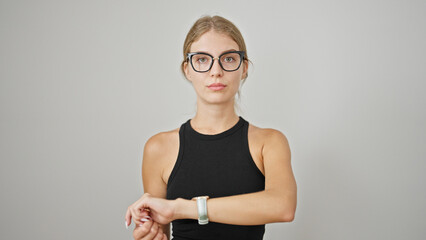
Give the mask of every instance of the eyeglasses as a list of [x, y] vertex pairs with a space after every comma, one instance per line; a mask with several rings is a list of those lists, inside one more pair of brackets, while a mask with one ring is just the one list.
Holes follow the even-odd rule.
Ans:
[[219, 64], [224, 71], [230, 72], [238, 70], [244, 57], [245, 53], [244, 51], [230, 51], [221, 54], [218, 58], [214, 58], [211, 54], [199, 52], [187, 53], [187, 60], [189, 60], [194, 71], [202, 73], [204, 72], [208, 72], [212, 67], [215, 59], [218, 59]]

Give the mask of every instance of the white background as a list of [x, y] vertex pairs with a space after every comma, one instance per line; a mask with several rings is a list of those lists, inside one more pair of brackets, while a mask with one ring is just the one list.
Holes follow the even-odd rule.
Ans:
[[142, 195], [141, 168], [143, 146], [149, 137], [159, 132], [177, 128], [195, 114], [195, 92], [179, 71], [183, 41], [191, 25], [204, 14], [218, 14], [233, 21], [243, 33], [253, 65], [242, 91], [242, 116], [255, 126], [279, 129], [288, 137], [292, 154], [292, 161], [298, 187], [298, 206], [294, 222], [268, 224], [265, 239], [329, 240], [388, 239], [424, 239], [426, 232], [426, 193], [424, 189], [426, 164], [425, 90], [426, 72], [426, 1], [337, 0], [319, 1], [112, 1], [0, 1], [0, 181], [0, 239], [131, 239], [131, 231], [124, 228], [125, 209]]

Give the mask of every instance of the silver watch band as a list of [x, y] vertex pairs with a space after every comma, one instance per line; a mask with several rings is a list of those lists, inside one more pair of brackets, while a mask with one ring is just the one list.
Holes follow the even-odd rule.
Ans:
[[202, 225], [208, 224], [209, 220], [208, 221], [207, 204], [207, 199], [210, 197], [206, 196], [201, 196], [195, 198], [197, 202], [198, 216], [198, 222], [201, 226]]

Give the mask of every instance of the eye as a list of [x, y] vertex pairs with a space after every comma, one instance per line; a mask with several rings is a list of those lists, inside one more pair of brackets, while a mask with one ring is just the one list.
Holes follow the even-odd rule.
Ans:
[[208, 61], [207, 58], [203, 57], [201, 57], [197, 59], [197, 62], [202, 63], [204, 63]]
[[227, 63], [232, 62], [236, 60], [232, 57], [228, 56], [224, 58], [224, 62], [229, 62]]

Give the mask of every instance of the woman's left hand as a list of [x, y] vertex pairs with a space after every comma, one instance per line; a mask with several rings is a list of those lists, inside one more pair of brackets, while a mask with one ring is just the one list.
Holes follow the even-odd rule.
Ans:
[[173, 200], [168, 200], [161, 198], [152, 197], [149, 193], [145, 193], [141, 198], [134, 203], [128, 207], [126, 214], [126, 222], [130, 223], [132, 218], [137, 225], [142, 224], [141, 220], [144, 216], [143, 214], [145, 209], [149, 209], [149, 214], [154, 221], [161, 224], [167, 224], [174, 220], [175, 205]]

